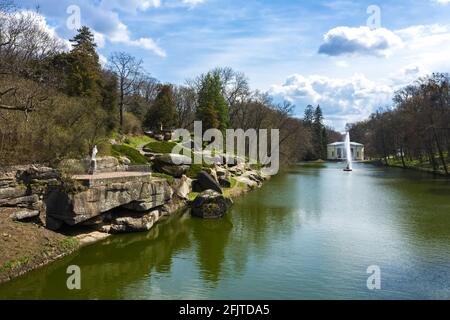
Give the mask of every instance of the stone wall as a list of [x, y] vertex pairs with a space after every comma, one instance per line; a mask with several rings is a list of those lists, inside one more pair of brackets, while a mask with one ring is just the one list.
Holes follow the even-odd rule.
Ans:
[[41, 222], [45, 224], [46, 216], [46, 210], [44, 198], [47, 191], [47, 186], [52, 185], [57, 185], [60, 181], [59, 173], [54, 169], [42, 166], [27, 165], [29, 166], [17, 166], [4, 168], [0, 170], [0, 207], [7, 207], [16, 208], [19, 210], [15, 216], [19, 218], [39, 217]]

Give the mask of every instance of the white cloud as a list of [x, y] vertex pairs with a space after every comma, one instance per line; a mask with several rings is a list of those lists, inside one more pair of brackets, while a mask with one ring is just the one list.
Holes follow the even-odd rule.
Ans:
[[436, 2], [440, 4], [444, 4], [445, 5], [450, 3], [450, 0], [434, 0], [432, 1]]
[[106, 67], [108, 63], [108, 61], [107, 57], [103, 56], [105, 55], [99, 54], [99, 60], [100, 64], [104, 67]]
[[94, 36], [95, 43], [97, 44], [98, 48], [103, 48], [105, 45], [106, 39], [105, 41], [105, 36], [103, 34], [99, 33], [94, 30], [93, 32]]
[[391, 73], [389, 79], [391, 80], [393, 89], [397, 89], [409, 85], [413, 83], [420, 78], [430, 74], [431, 72], [422, 65], [413, 63], [406, 66], [397, 71]]
[[166, 52], [155, 43], [156, 42], [149, 38], [141, 38], [137, 40], [131, 40], [127, 42], [129, 45], [136, 46], [149, 50], [161, 57], [166, 57]]
[[[128, 26], [121, 21], [118, 14], [113, 11], [107, 10], [103, 7], [99, 8], [93, 6], [84, 8], [85, 15], [83, 16], [87, 21], [93, 31], [95, 38], [100, 48], [104, 46], [106, 41], [108, 41], [114, 44], [123, 44], [129, 46], [139, 47], [152, 52], [161, 57], [165, 57], [166, 55], [165, 51], [150, 37], [142, 37], [135, 39], [133, 38]], [[138, 1], [133, 1], [136, 6]], [[115, 1], [118, 3], [121, 1], [117, 0]]]
[[183, 3], [188, 5], [193, 6], [203, 3], [206, 0], [183, 0]]
[[391, 101], [393, 90], [390, 86], [384, 85], [379, 85], [360, 74], [356, 74], [350, 78], [346, 79], [332, 78], [325, 76], [314, 75], [312, 76], [304, 76], [299, 74], [295, 74], [288, 77], [284, 84], [272, 86], [269, 93], [277, 99], [285, 99], [295, 104], [303, 110], [309, 104], [315, 105], [320, 104], [324, 112], [325, 118], [338, 129], [343, 129], [346, 123], [360, 120], [366, 118], [377, 108], [389, 105]]
[[396, 32], [403, 40], [406, 46], [395, 55], [402, 59], [403, 64], [416, 64], [420, 65], [430, 72], [441, 72], [450, 71], [450, 62], [448, 58], [448, 52], [450, 52], [450, 25], [444, 25], [435, 24], [431, 25], [421, 25], [409, 27], [404, 29], [398, 30]]
[[401, 38], [391, 31], [384, 28], [380, 28], [373, 30], [365, 26], [356, 28], [340, 26], [332, 29], [324, 35], [324, 42], [319, 49], [319, 53], [320, 53], [332, 56], [347, 55], [370, 55], [386, 57], [392, 54], [393, 50], [402, 46], [403, 44]]

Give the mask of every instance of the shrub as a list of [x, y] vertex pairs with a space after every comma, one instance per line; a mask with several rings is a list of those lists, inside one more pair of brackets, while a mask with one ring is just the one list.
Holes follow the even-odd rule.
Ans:
[[131, 113], [126, 112], [124, 113], [123, 128], [123, 132], [127, 134], [133, 134], [137, 135], [143, 133], [141, 121], [134, 115]]
[[63, 239], [59, 243], [59, 245], [61, 249], [69, 251], [77, 249], [79, 245], [79, 241], [75, 238], [71, 237]]

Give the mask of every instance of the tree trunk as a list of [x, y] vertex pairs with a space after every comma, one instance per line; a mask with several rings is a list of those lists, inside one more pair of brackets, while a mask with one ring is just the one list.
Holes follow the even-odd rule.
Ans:
[[124, 98], [123, 93], [121, 93], [120, 100], [119, 110], [120, 114], [120, 132], [123, 132], [123, 120]]
[[406, 167], [404, 156], [404, 153], [403, 146], [401, 146], [400, 149], [401, 159], [403, 167], [403, 168], [407, 168]]
[[438, 150], [442, 165], [443, 165], [446, 175], [449, 175], [448, 170], [444, 156], [444, 155], [439, 142], [438, 139], [435, 128], [433, 128], [433, 134], [436, 145]]

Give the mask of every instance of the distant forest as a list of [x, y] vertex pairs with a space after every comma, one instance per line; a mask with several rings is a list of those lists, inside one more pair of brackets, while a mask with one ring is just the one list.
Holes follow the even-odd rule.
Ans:
[[395, 93], [392, 108], [380, 110], [371, 115], [369, 119], [347, 126], [353, 140], [364, 143], [366, 147], [366, 154], [373, 158], [379, 158], [388, 164], [393, 163], [403, 167], [411, 166], [429, 168], [436, 172], [442, 172], [448, 175], [449, 171], [450, 135], [450, 93], [449, 89], [450, 79], [448, 74], [436, 73], [426, 77], [422, 78]]

